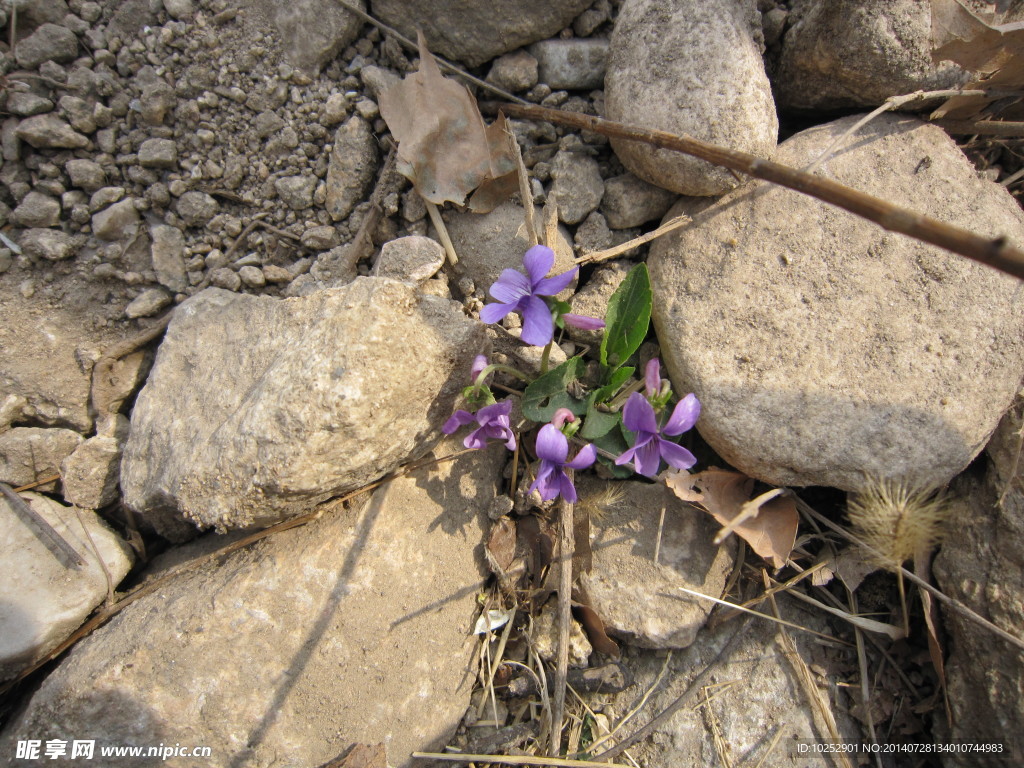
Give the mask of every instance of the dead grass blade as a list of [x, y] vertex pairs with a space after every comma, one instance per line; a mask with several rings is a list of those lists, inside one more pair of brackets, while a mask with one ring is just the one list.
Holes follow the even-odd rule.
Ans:
[[[930, 593], [938, 600], [967, 619], [986, 629], [1024, 652], [1024, 640], [1004, 630], [958, 601], [948, 596], [912, 572], [900, 566], [900, 570], [904, 577]], [[834, 531], [875, 557], [884, 558], [882, 553], [870, 546], [842, 527], [820, 514], [801, 499], [797, 498], [798, 509], [820, 524]]]
[[[749, 609], [749, 608], [682, 587], [676, 586], [676, 590], [729, 608], [743, 613], [812, 634], [842, 646], [848, 646], [846, 642], [827, 634], [821, 633], [800, 625]], [[801, 595], [794, 591], [793, 595]]]
[[[783, 626], [776, 636], [785, 656], [793, 668], [804, 694], [811, 706], [812, 715], [819, 729], [827, 732], [828, 738], [835, 742], [840, 741], [840, 736], [830, 703], [818, 687], [808, 666], [800, 654], [793, 640]], [[852, 768], [847, 756], [842, 753], [836, 753], [831, 756], [841, 768]], [[775, 618], [781, 620], [775, 597], [772, 594], [769, 598]], [[766, 571], [762, 570], [762, 579], [766, 588], [771, 587], [771, 580]], [[791, 594], [797, 595], [795, 591]]]
[[684, 214], [673, 218], [651, 232], [644, 234], [611, 248], [586, 254], [575, 259], [576, 264], [594, 263], [610, 259], [691, 223], [692, 219]]
[[896, 641], [906, 636], [903, 629], [899, 627], [852, 614], [840, 609], [829, 606], [798, 591], [794, 590], [789, 593], [794, 597], [848, 622], [854, 626], [866, 631], [883, 634]]

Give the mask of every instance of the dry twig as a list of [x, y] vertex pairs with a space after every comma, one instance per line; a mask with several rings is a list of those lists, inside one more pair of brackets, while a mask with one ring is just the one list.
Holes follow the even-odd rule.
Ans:
[[887, 230], [897, 232], [940, 247], [1000, 270], [1024, 280], [1024, 251], [1008, 242], [1005, 237], [989, 239], [901, 207], [825, 178], [820, 177], [746, 153], [710, 144], [688, 136], [681, 136], [601, 119], [596, 117], [530, 105], [481, 104], [483, 110], [495, 111], [500, 108], [509, 116], [561, 124], [621, 139], [636, 141], [693, 156], [717, 165], [800, 192], [836, 206], [875, 223]]

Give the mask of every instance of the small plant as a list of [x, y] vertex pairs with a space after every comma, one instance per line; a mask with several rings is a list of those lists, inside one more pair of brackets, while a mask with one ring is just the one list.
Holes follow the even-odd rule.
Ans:
[[[649, 274], [644, 263], [633, 268], [609, 302], [606, 321], [570, 313], [571, 306], [555, 298], [573, 279], [577, 268], [549, 277], [555, 254], [545, 245], [531, 247], [524, 256], [524, 272], [506, 269], [488, 291], [496, 301], [483, 307], [480, 319], [493, 324], [514, 311], [523, 315], [522, 342], [545, 347], [541, 375], [534, 379], [514, 368], [489, 363], [480, 355], [472, 368], [473, 383], [464, 391], [466, 409], [458, 409], [442, 428], [448, 435], [467, 425], [476, 425], [463, 442], [467, 448], [484, 448], [492, 439], [502, 441], [509, 450], [516, 450], [517, 440], [510, 423], [512, 400], [496, 401], [486, 378], [498, 370], [528, 381], [520, 405], [526, 419], [540, 426], [533, 446], [540, 465], [530, 491], [538, 491], [543, 502], [560, 497], [574, 503], [577, 494], [566, 469], [584, 469], [599, 459], [615, 476], [624, 477], [636, 472], [653, 479], [664, 463], [677, 469], [688, 469], [696, 463], [694, 455], [671, 440], [695, 426], [701, 407], [692, 393], [669, 408], [674, 396], [669, 381], [661, 378], [659, 360], [648, 361], [643, 380], [633, 378], [638, 366], [631, 363], [648, 332], [652, 300]], [[577, 355], [551, 370], [545, 370], [556, 331], [567, 324], [591, 330], [606, 328], [596, 367]], [[570, 439], [582, 444], [574, 459], [568, 460]]]
[[902, 566], [906, 561], [924, 558], [930, 550], [940, 542], [949, 507], [944, 496], [932, 488], [915, 487], [905, 481], [888, 479], [869, 479], [864, 489], [850, 499], [848, 507], [849, 517], [856, 533], [875, 552], [873, 556], [878, 566], [896, 573], [903, 618], [904, 634], [909, 634], [909, 622]]

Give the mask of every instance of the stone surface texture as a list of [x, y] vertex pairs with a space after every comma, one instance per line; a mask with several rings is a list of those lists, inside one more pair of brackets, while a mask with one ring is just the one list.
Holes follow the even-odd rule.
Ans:
[[382, 246], [380, 254], [373, 268], [373, 275], [409, 282], [420, 283], [434, 276], [444, 263], [445, 255], [443, 246], [433, 239], [423, 236], [409, 236], [390, 241]]
[[[606, 116], [610, 119], [677, 134], [685, 134], [718, 145], [770, 158], [777, 143], [778, 122], [769, 82], [764, 70], [757, 37], [760, 33], [760, 18], [751, 0], [625, 0], [615, 25], [605, 80]], [[682, 194], [698, 196], [717, 195], [734, 188], [738, 182], [730, 172], [697, 159], [644, 144], [611, 139], [614, 150], [628, 171], [655, 185]]]
[[107, 581], [93, 546], [100, 551], [114, 588], [130, 570], [133, 560], [130, 548], [91, 511], [78, 510], [90, 535], [86, 537], [74, 509], [34, 493], [26, 493], [21, 496], [40, 515], [83, 557], [87, 564], [81, 568], [65, 567], [41, 542], [33, 530], [22, 523], [5, 498], [0, 497], [0, 514], [5, 519], [0, 534], [0, 565], [5, 575], [0, 584], [0, 681], [8, 679], [50, 651], [81, 625], [91, 612], [107, 596]]
[[331, 154], [326, 179], [326, 207], [334, 222], [346, 218], [355, 206], [363, 201], [374, 178], [377, 158], [377, 146], [370, 124], [358, 116], [353, 116], [337, 129]]
[[[841, 674], [856, 675], [856, 654], [827, 649], [820, 641], [804, 632], [789, 632], [797, 654], [788, 654], [774, 624], [753, 618], [721, 660], [715, 658], [744, 620], [736, 617], [719, 628], [702, 632], [699, 641], [672, 656], [662, 683], [633, 721], [634, 727], [641, 728], [685, 692], [699, 673], [712, 666], [704, 685], [713, 686], [706, 701], [702, 692], [665, 722], [657, 726], [651, 736], [629, 750], [641, 766], [665, 766], [727, 765], [768, 765], [779, 768], [834, 768], [831, 756], [790, 755], [794, 739], [829, 739], [830, 733], [811, 699], [823, 698], [835, 718], [840, 738], [859, 741], [867, 737], [847, 713], [851, 704], [846, 690], [835, 685]], [[627, 649], [623, 661], [635, 676], [635, 686], [611, 698], [615, 712], [627, 712], [637, 705], [645, 692], [650, 690], [666, 662], [663, 652]], [[782, 618], [820, 632], [833, 632], [819, 612], [805, 611], [800, 604], [784, 598], [778, 604]], [[808, 693], [800, 683], [799, 666], [829, 670], [828, 675], [808, 672], [817, 690]], [[716, 746], [714, 733], [716, 728], [721, 741]]]
[[[1024, 302], [1018, 281], [987, 267], [894, 233], [798, 193], [754, 183], [710, 206], [677, 205], [671, 213], [692, 212], [695, 225], [655, 241], [649, 261], [654, 289], [654, 323], [676, 391], [694, 391], [704, 404], [698, 430], [724, 459], [751, 476], [780, 485], [829, 485], [849, 490], [859, 487], [865, 474], [907, 478], [919, 484], [945, 484], [977, 455], [1016, 394], [1024, 367]], [[1024, 243], [1024, 219], [1015, 201], [998, 185], [979, 179], [972, 166], [944, 131], [909, 118], [880, 117], [826, 163], [822, 174], [852, 187], [981, 234]], [[794, 167], [806, 166], [857, 118], [848, 118], [801, 132], [780, 146], [779, 161]]]
[[[721, 597], [735, 558], [735, 542], [730, 540], [720, 547], [711, 543], [719, 527], [710, 516], [671, 496], [662, 485], [621, 482], [610, 487], [624, 494], [621, 500], [591, 520], [592, 570], [581, 575], [581, 589], [589, 604], [603, 620], [607, 631], [634, 646], [648, 648], [683, 648], [692, 644], [714, 606], [710, 601], [702, 602], [676, 589], [680, 586], [717, 598]], [[581, 500], [600, 496], [609, 486], [607, 481], [588, 476], [577, 481]], [[667, 503], [658, 563], [654, 562], [660, 508]]]
[[588, 39], [577, 39], [568, 40], [556, 39], [543, 40], [530, 46], [529, 52], [536, 59], [538, 67], [538, 80], [554, 89], [586, 90], [603, 87], [609, 47], [607, 39], [600, 38]]
[[[1024, 420], [1024, 406], [1019, 402], [1002, 420], [987, 448], [988, 464], [984, 477], [961, 476], [955, 484], [956, 500], [950, 518], [955, 522], [934, 563], [934, 573], [941, 590], [1018, 638], [1024, 625], [1024, 482], [1024, 463], [1019, 458]], [[1017, 724], [1024, 721], [1024, 657], [1020, 650], [952, 611], [942, 611], [951, 641], [946, 671], [954, 723], [947, 737], [953, 740], [1002, 743], [1010, 755], [1024, 755], [1024, 736]], [[968, 768], [971, 758], [946, 758], [945, 767]]]
[[969, 79], [968, 74], [951, 62], [933, 63], [931, 56], [931, 3], [918, 0], [799, 0], [791, 13], [774, 82], [780, 104], [797, 109], [833, 109], [877, 106], [891, 96], [958, 87]]
[[[353, 41], [362, 25], [362, 20], [330, 0], [294, 0], [284, 3], [273, 0], [257, 0], [254, 4], [274, 26], [282, 41], [283, 54], [287, 60], [310, 75], [315, 75], [347, 45]], [[365, 12], [366, 6], [364, 0], [353, 0], [352, 4]]]
[[460, 4], [458, 13], [453, 14], [446, 0], [373, 0], [372, 11], [380, 19], [414, 40], [418, 29], [424, 33], [430, 50], [445, 57], [458, 60], [470, 66], [477, 66], [501, 54], [554, 35], [570, 25], [576, 16], [590, 6], [593, 0], [524, 0], [514, 3], [494, 3], [487, 0], [466, 0]]
[[[64, 459], [70, 455], [82, 442], [83, 438], [76, 432], [68, 429], [58, 428], [16, 427], [0, 434], [0, 481], [14, 487], [32, 484], [41, 479], [54, 475]], [[47, 488], [52, 488], [52, 482]]]
[[[531, 244], [525, 235], [524, 210], [516, 203], [508, 201], [486, 214], [450, 211], [444, 213], [443, 217], [462, 267], [475, 284], [477, 293], [484, 296], [505, 268], [509, 268], [524, 272], [523, 257]], [[561, 273], [574, 267], [572, 246], [565, 230], [560, 227], [558, 241], [554, 247], [555, 261], [552, 273]], [[541, 209], [535, 208], [535, 227], [539, 233], [543, 231], [543, 219]], [[560, 297], [567, 301], [575, 287], [575, 281]]]
[[92, 364], [105, 348], [123, 339], [130, 332], [125, 328], [100, 327], [100, 321], [106, 310], [94, 295], [73, 279], [66, 280], [65, 291], [59, 294], [41, 290], [26, 298], [9, 273], [0, 276], [0, 347], [4, 352], [0, 357], [0, 403], [9, 395], [24, 397], [26, 404], [13, 422], [69, 427], [85, 435], [91, 431], [93, 419], [89, 409]]
[[557, 203], [560, 221], [570, 224], [576, 224], [584, 220], [601, 202], [604, 192], [604, 186], [597, 161], [593, 158], [581, 153], [569, 151], [560, 151], [553, 160], [551, 174], [553, 182], [550, 194]]
[[[412, 768], [411, 750], [441, 750], [466, 711], [475, 677], [475, 643], [470, 635], [483, 582], [481, 547], [487, 508], [494, 497], [507, 451], [499, 447], [415, 471], [382, 487], [356, 508], [334, 510], [303, 527], [283, 532], [213, 562], [197, 563], [199, 555], [220, 543], [207, 537], [174, 552], [176, 560], [193, 565], [172, 574], [159, 589], [136, 602], [80, 644], [35, 693], [25, 711], [0, 739], [0, 752], [13, 754], [16, 739], [93, 737], [100, 744], [199, 744], [211, 746], [216, 764], [266, 768], [285, 765], [322, 766], [356, 742], [386, 744], [390, 766]], [[124, 767], [151, 765], [153, 760], [119, 760]], [[163, 764], [180, 768], [195, 762], [173, 757]], [[462, 445], [450, 440], [439, 455], [454, 453]]]
[[600, 210], [605, 217], [608, 227], [615, 230], [636, 227], [663, 216], [676, 200], [676, 195], [666, 190], [648, 183], [627, 172], [604, 181], [604, 194], [601, 201]]
[[132, 428], [122, 466], [124, 500], [166, 537], [179, 541], [194, 535], [197, 527], [225, 529], [268, 524], [309, 509], [319, 501], [371, 481], [428, 450], [466, 381], [474, 355], [484, 352], [484, 329], [447, 300], [419, 295], [411, 285], [383, 278], [360, 278], [344, 288], [321, 291], [301, 299], [276, 300], [209, 289], [179, 306], [161, 346], [152, 372], [132, 411]]

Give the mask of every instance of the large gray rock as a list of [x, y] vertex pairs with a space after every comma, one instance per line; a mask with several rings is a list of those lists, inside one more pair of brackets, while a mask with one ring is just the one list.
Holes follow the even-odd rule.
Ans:
[[360, 278], [345, 287], [321, 291], [304, 298], [281, 300], [208, 289], [177, 307], [148, 381], [137, 399], [120, 477], [126, 502], [167, 538], [180, 541], [211, 525], [221, 530], [267, 524], [307, 510], [320, 501], [373, 480], [426, 451], [450, 414], [476, 354], [485, 346], [483, 326], [470, 320], [450, 301], [418, 294], [413, 286], [384, 278]]
[[[592, 570], [581, 575], [580, 587], [591, 607], [601, 616], [607, 630], [635, 646], [650, 648], [684, 648], [692, 643], [715, 605], [709, 601], [703, 603], [676, 589], [680, 586], [720, 599], [735, 560], [735, 543], [732, 538], [720, 547], [711, 543], [719, 527], [709, 515], [679, 500], [661, 484], [617, 482], [610, 486], [623, 497], [599, 516], [591, 516]], [[609, 482], [585, 475], [577, 480], [581, 504], [607, 493]], [[667, 504], [658, 562], [653, 561], [658, 534], [659, 510]]]
[[[497, 447], [419, 470], [392, 481], [349, 509], [335, 509], [305, 526], [271, 536], [249, 548], [174, 575], [156, 591], [140, 599], [78, 645], [44, 683], [0, 741], [0, 752], [12, 755], [17, 739], [94, 738], [101, 745], [178, 743], [210, 746], [217, 765], [242, 765], [254, 768], [287, 765], [318, 766], [336, 757], [354, 742], [386, 744], [390, 765], [411, 768], [411, 750], [440, 750], [464, 716], [476, 674], [475, 642], [470, 634], [484, 577], [479, 557], [486, 510], [494, 497], [507, 451]], [[186, 563], [218, 543], [205, 538], [174, 553]], [[126, 768], [152, 765], [152, 759], [119, 759]], [[440, 457], [462, 447], [451, 440], [437, 450]], [[195, 762], [172, 758], [164, 764], [182, 768]]]
[[789, 18], [791, 25], [784, 38], [781, 56], [774, 78], [776, 94], [781, 104], [798, 109], [836, 109], [879, 105], [889, 97], [914, 92], [958, 87], [969, 79], [969, 75], [950, 61], [935, 65], [931, 57], [931, 3], [916, 0], [803, 0], [796, 4]]
[[[0, 584], [0, 681], [8, 679], [50, 651], [77, 629], [107, 594], [107, 580], [95, 550], [99, 550], [115, 588], [132, 567], [131, 549], [93, 513], [87, 510], [76, 511], [41, 495], [26, 493], [22, 498], [59, 533], [85, 560], [86, 565], [78, 568], [64, 566], [10, 507], [8, 500], [0, 495], [0, 513], [4, 520], [0, 535], [0, 565], [5, 575]], [[83, 523], [88, 531], [88, 537], [82, 532]]]
[[[720, 659], [715, 658], [745, 619], [737, 617], [712, 631], [702, 631], [695, 643], [666, 661], [664, 652], [646, 651], [625, 654], [624, 662], [635, 678], [635, 687], [610, 697], [615, 712], [623, 713], [635, 707], [642, 692], [654, 689], [650, 699], [631, 722], [634, 730], [645, 726], [692, 686], [695, 677], [710, 667], [710, 674], [702, 684], [711, 688], [696, 691], [689, 703], [656, 727], [651, 736], [628, 750], [641, 766], [762, 765], [777, 768], [836, 768], [831, 755], [796, 754], [795, 739], [821, 741], [832, 737], [813, 700], [821, 700], [834, 717], [840, 739], [861, 742], [867, 737], [848, 713], [851, 703], [848, 690], [835, 684], [849, 675], [846, 657], [837, 665], [837, 652], [807, 633], [787, 629], [797, 653], [790, 654], [774, 624], [756, 618]], [[782, 618], [820, 632], [834, 634], [819, 612], [808, 611], [794, 601], [782, 597], [778, 604]], [[815, 689], [810, 691], [800, 682], [802, 669]], [[663, 684], [653, 685], [667, 662]], [[719, 758], [722, 749], [733, 762]]]
[[[654, 299], [653, 320], [676, 391], [694, 391], [704, 404], [698, 430], [723, 458], [751, 476], [781, 485], [826, 485], [856, 490], [865, 475], [909, 478], [921, 484], [945, 484], [978, 454], [1017, 391], [1024, 367], [1024, 299], [1018, 281], [985, 266], [897, 234], [803, 195], [764, 184], [751, 184], [703, 210], [691, 206], [695, 225], [655, 241], [650, 260]], [[1019, 207], [1000, 185], [979, 179], [972, 165], [943, 130], [909, 118], [878, 117], [828, 162], [823, 173], [844, 184], [979, 233], [1024, 243], [1024, 221]], [[805, 167], [856, 119], [852, 117], [803, 131], [779, 147], [779, 161], [794, 167]], [[669, 214], [688, 210], [684, 201]]]
[[445, 0], [372, 0], [372, 11], [376, 17], [415, 40], [418, 29], [422, 31], [432, 52], [476, 67], [505, 52], [555, 35], [570, 24], [576, 16], [590, 6], [593, 0], [521, 0], [515, 3], [495, 3], [488, 0], [465, 0], [459, 4], [457, 13], [452, 13], [451, 4]]
[[[605, 81], [606, 115], [610, 119], [677, 134], [686, 134], [711, 143], [767, 157], [775, 150], [779, 125], [757, 38], [761, 24], [752, 0], [626, 0], [616, 22]], [[629, 171], [651, 183], [682, 194], [703, 196], [721, 194], [739, 183], [729, 171], [685, 155], [640, 143], [611, 139], [614, 150]]]
[[[361, 19], [331, 0], [293, 0], [283, 3], [276, 0], [257, 0], [256, 5], [277, 30], [281, 40], [285, 57], [295, 66], [314, 76], [355, 39], [363, 23]], [[366, 6], [364, 0], [353, 0], [352, 4], [365, 12]]]
[[[983, 478], [966, 475], [957, 480], [954, 505], [949, 518], [955, 522], [955, 535], [949, 535], [933, 565], [938, 585], [949, 595], [1017, 637], [1024, 637], [1024, 462], [1018, 458], [1024, 417], [1020, 403], [1001, 422], [988, 447], [989, 466]], [[1002, 743], [1009, 754], [1024, 755], [1024, 735], [1016, 724], [1024, 721], [1024, 653], [953, 611], [943, 611], [951, 642], [946, 670], [954, 724], [946, 738], [958, 741]], [[943, 765], [967, 768], [971, 763], [971, 757], [946, 757]]]

